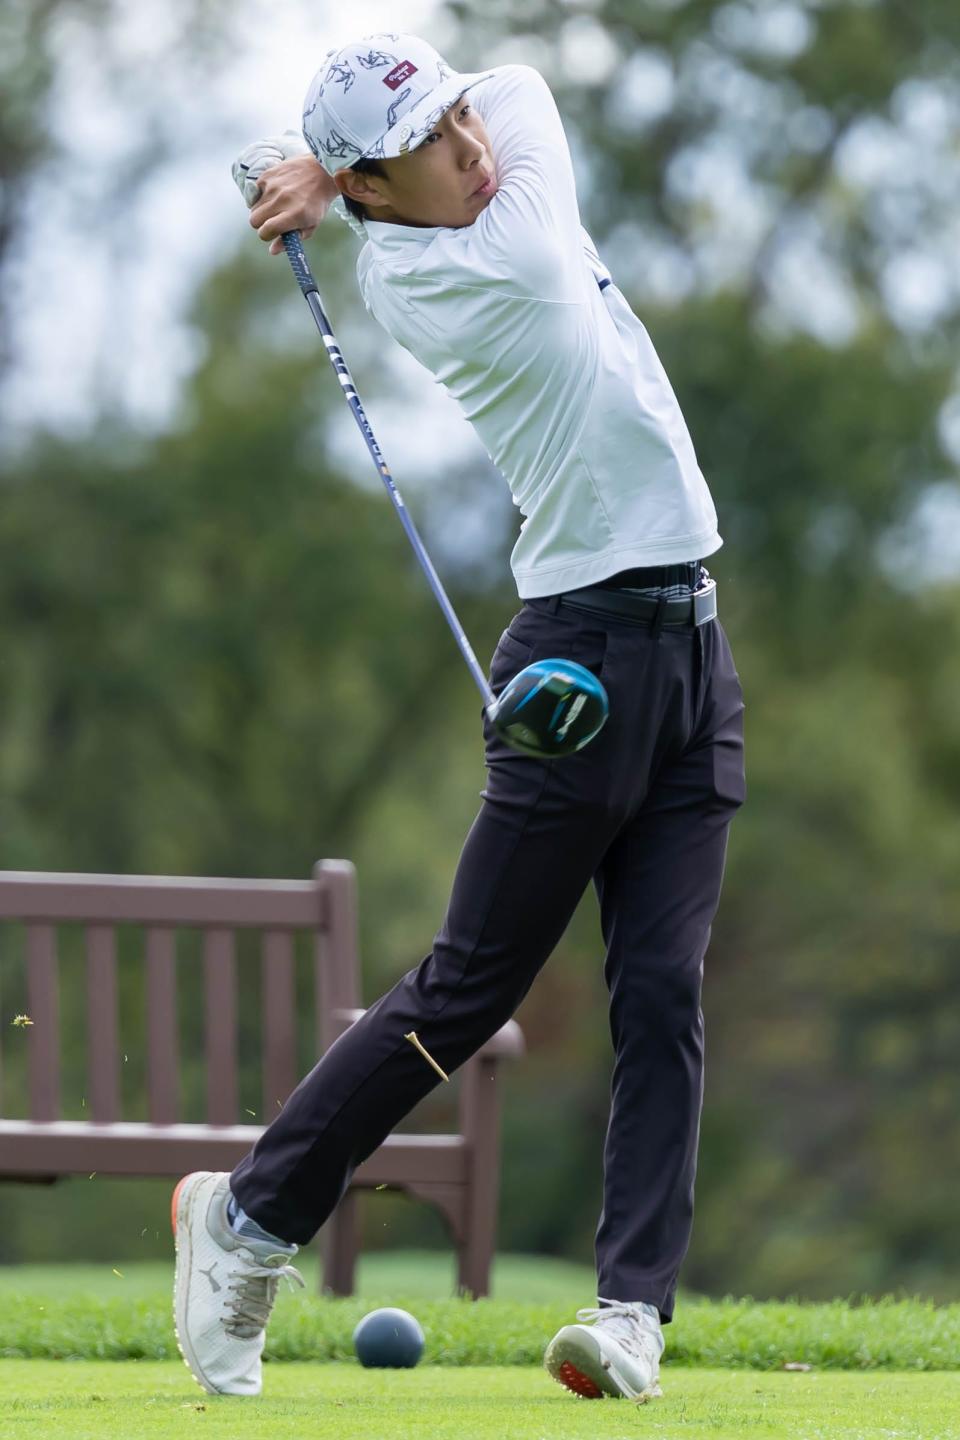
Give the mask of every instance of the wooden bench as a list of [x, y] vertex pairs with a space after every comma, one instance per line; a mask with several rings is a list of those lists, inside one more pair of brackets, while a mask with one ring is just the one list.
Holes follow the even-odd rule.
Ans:
[[[360, 1013], [355, 871], [347, 861], [321, 861], [307, 881], [80, 874], [0, 871], [0, 922], [20, 922], [24, 939], [15, 938], [18, 960], [25, 959], [26, 985], [20, 1004], [4, 984], [4, 1043], [10, 1057], [11, 1005], [25, 1013], [27, 1118], [0, 1118], [0, 1179], [44, 1182], [75, 1174], [176, 1177], [193, 1169], [231, 1170], [263, 1131], [259, 1124], [239, 1123], [237, 946], [242, 932], [259, 932], [262, 1115], [272, 1116], [296, 1085], [297, 994], [294, 945], [298, 932], [308, 932], [313, 996], [312, 1041], [319, 1057]], [[458, 1290], [477, 1296], [488, 1295], [499, 1190], [499, 1109], [497, 1069], [500, 1060], [523, 1053], [522, 1033], [511, 1020], [461, 1069], [457, 1134], [392, 1134], [354, 1174], [350, 1188], [322, 1230], [323, 1288], [334, 1295], [352, 1294], [358, 1244], [356, 1191], [384, 1187], [406, 1192], [437, 1207], [449, 1226], [458, 1256]], [[86, 1052], [85, 1120], [62, 1118], [58, 926], [83, 927]], [[183, 929], [200, 931], [206, 1123], [181, 1123], [180, 1090], [181, 1063], [177, 997], [178, 935]], [[136, 1042], [120, 1032], [118, 998], [119, 934], [128, 953], [131, 941], [118, 927], [138, 927], [136, 953], [144, 965], [146, 1118], [123, 1119], [121, 1101], [121, 1055]], [[11, 948], [7, 933], [0, 961]]]

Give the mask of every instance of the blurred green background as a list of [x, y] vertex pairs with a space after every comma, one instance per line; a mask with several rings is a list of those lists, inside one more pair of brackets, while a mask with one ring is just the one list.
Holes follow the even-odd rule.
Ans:
[[[247, 140], [298, 123], [301, 94], [327, 46], [376, 27], [421, 29], [463, 70], [515, 60], [537, 64], [555, 89], [575, 152], [584, 221], [651, 334], [679, 395], [718, 508], [725, 547], [711, 564], [746, 695], [749, 801], [733, 827], [723, 902], [706, 964], [707, 1078], [694, 1239], [682, 1279], [696, 1291], [767, 1296], [908, 1292], [948, 1301], [960, 1287], [958, 1055], [960, 1051], [960, 396], [957, 365], [960, 216], [960, 10], [945, 0], [590, 0], [353, 6], [232, 1], [13, 0], [0, 16], [0, 289], [4, 342], [0, 363], [0, 864], [6, 868], [302, 877], [319, 856], [349, 856], [358, 866], [366, 1002], [427, 953], [483, 780], [478, 698], [372, 472], [288, 271], [251, 234], [228, 165]], [[611, 1064], [596, 905], [591, 894], [519, 1014], [530, 1055], [505, 1075], [501, 1248], [590, 1261]], [[443, 395], [365, 315], [353, 277], [357, 240], [332, 217], [307, 248], [380, 442], [483, 658], [518, 607], [507, 561], [518, 518], [500, 478]], [[43, 1189], [0, 1185], [0, 1262], [164, 1256], [166, 1185], [94, 1179]], [[18, 935], [0, 936], [0, 1056], [3, 1114], [22, 1114], [25, 988]], [[445, 1245], [438, 1221], [418, 1206], [377, 1194], [364, 1199], [365, 1245]], [[78, 957], [64, 956], [65, 1091], [69, 1115], [83, 1115], [83, 1026]], [[139, 979], [132, 960], [123, 977], [126, 1116], [143, 1114]], [[258, 1106], [256, 967], [241, 960], [245, 1108]], [[448, 1123], [452, 1097], [436, 1095], [410, 1125]], [[199, 1029], [192, 967], [183, 963], [184, 1023]], [[200, 1119], [201, 1071], [187, 1066], [186, 1117]]]

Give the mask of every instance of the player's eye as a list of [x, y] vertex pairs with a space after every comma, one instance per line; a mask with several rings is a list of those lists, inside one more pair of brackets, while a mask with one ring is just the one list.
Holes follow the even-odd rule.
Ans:
[[[443, 139], [440, 131], [435, 131], [426, 137], [423, 143], [425, 145], [432, 143], [437, 140]], [[469, 103], [462, 106], [458, 112], [458, 120], [462, 120], [471, 112], [472, 108]]]

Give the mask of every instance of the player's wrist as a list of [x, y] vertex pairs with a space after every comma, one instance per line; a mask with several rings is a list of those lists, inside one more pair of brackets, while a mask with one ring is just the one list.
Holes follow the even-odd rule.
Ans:
[[322, 221], [339, 192], [331, 178], [310, 154], [284, 160], [261, 172], [257, 177], [257, 199], [250, 211], [249, 222], [263, 241], [270, 244], [272, 253], [279, 253], [279, 246], [275, 243], [285, 232], [296, 231], [307, 239]]
[[281, 135], [255, 142], [245, 148], [233, 165], [233, 177], [251, 211], [250, 222], [264, 240], [269, 241], [286, 230], [313, 231], [322, 221], [339, 192], [333, 179], [311, 153], [300, 133], [290, 130]]

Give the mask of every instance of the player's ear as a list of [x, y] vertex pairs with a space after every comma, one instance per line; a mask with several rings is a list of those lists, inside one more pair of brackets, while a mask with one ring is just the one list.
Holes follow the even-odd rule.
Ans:
[[342, 168], [334, 173], [334, 181], [341, 193], [360, 204], [376, 206], [386, 204], [384, 197], [371, 181], [374, 177], [359, 173], [350, 168]]

